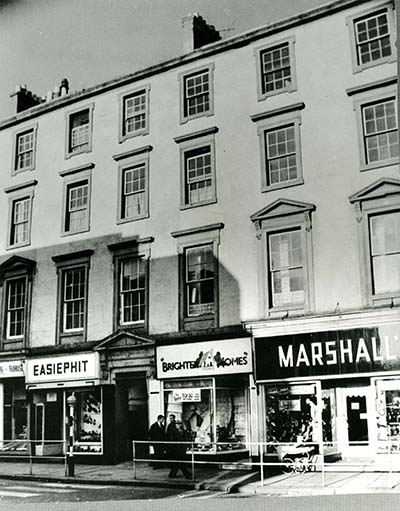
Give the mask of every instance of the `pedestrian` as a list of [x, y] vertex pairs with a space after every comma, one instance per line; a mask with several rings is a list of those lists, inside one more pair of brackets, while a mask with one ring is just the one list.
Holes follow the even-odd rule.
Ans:
[[167, 429], [167, 438], [169, 442], [174, 442], [174, 444], [169, 444], [169, 459], [173, 460], [170, 464], [170, 470], [169, 477], [171, 478], [176, 477], [179, 470], [180, 469], [186, 479], [191, 479], [191, 474], [185, 463], [186, 453], [188, 444], [186, 441], [186, 434], [182, 422], [177, 422], [173, 413], [170, 417], [170, 422]]
[[163, 467], [162, 462], [165, 457], [165, 444], [158, 443], [166, 440], [165, 423], [165, 419], [163, 415], [157, 415], [157, 421], [152, 424], [149, 430], [149, 440], [157, 443], [152, 444], [154, 451], [154, 460], [151, 464], [154, 470]]

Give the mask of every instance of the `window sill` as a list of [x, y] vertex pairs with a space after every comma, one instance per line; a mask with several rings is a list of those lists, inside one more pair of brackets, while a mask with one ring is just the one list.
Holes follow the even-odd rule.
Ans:
[[35, 170], [35, 165], [34, 167], [33, 165], [28, 167], [19, 169], [13, 169], [12, 172], [12, 176], [14, 176], [22, 173], [31, 171]]
[[90, 153], [92, 150], [91, 146], [90, 148], [84, 149], [78, 151], [70, 152], [66, 153], [65, 158], [65, 159], [69, 159], [77, 155], [88, 153]]
[[302, 178], [297, 178], [297, 179], [290, 181], [279, 183], [274, 184], [272, 185], [264, 186], [261, 188], [261, 192], [263, 193], [279, 189], [282, 189], [296, 186], [303, 185], [304, 183], [304, 179]]
[[124, 224], [137, 221], [140, 220], [142, 220], [150, 217], [149, 213], [147, 211], [145, 214], [132, 218], [128, 218], [124, 219], [120, 218], [117, 220], [117, 224]]
[[182, 329], [186, 331], [191, 330], [198, 330], [203, 329], [212, 328], [216, 326], [216, 314], [207, 314], [207, 315], [192, 317], [187, 317], [183, 318], [182, 323]]
[[372, 305], [377, 307], [388, 306], [399, 306], [400, 304], [400, 291], [394, 291], [391, 293], [387, 293], [380, 295], [375, 295], [371, 297], [371, 301]]
[[374, 62], [365, 64], [357, 65], [355, 66], [353, 71], [355, 75], [356, 74], [359, 73], [367, 69], [375, 67], [384, 64], [391, 63], [395, 63], [397, 60], [395, 53], [396, 53], [391, 47], [392, 53], [393, 54], [387, 57]]
[[149, 129], [147, 128], [139, 130], [138, 131], [133, 133], [122, 135], [119, 136], [118, 142], [121, 144], [127, 140], [137, 137], [144, 136], [149, 134]]
[[71, 236], [74, 235], [88, 232], [90, 230], [89, 227], [78, 231], [72, 231], [62, 232], [61, 235], [63, 237]]
[[376, 169], [390, 166], [397, 165], [400, 163], [400, 159], [398, 158], [391, 158], [393, 159], [382, 161], [376, 162], [368, 164], [361, 164], [360, 168], [360, 172], [363, 172]]
[[191, 209], [208, 205], [217, 203], [217, 199], [215, 198], [209, 200], [200, 202], [195, 204], [181, 204], [180, 209], [183, 210]]
[[262, 94], [261, 92], [258, 96], [258, 100], [259, 102], [264, 101], [269, 98], [280, 94], [287, 93], [291, 93], [297, 91], [297, 87], [292, 85], [293, 86], [288, 86], [281, 89], [269, 92]]
[[6, 246], [6, 250], [12, 250], [17, 249], [23, 247], [29, 246], [32, 243], [29, 241], [28, 241], [21, 243], [17, 244], [9, 245]]
[[300, 316], [305, 314], [305, 309], [304, 302], [300, 304], [289, 304], [285, 306], [277, 306], [272, 308], [268, 310], [268, 316], [272, 318], [279, 318], [284, 319], [287, 317]]
[[182, 117], [180, 121], [180, 124], [186, 124], [186, 123], [191, 121], [192, 120], [201, 118], [206, 117], [204, 118], [210, 117], [214, 115], [214, 112], [212, 111], [208, 111], [210, 112], [205, 112], [198, 114], [195, 115]]

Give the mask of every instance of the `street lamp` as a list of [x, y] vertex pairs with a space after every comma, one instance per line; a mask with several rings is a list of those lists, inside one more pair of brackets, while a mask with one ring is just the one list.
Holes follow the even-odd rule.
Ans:
[[77, 401], [77, 399], [74, 392], [67, 398], [67, 403], [69, 411], [68, 418], [68, 424], [69, 428], [67, 462], [67, 476], [74, 477], [74, 458], [73, 454], [74, 440], [74, 432], [75, 412], [75, 408]]

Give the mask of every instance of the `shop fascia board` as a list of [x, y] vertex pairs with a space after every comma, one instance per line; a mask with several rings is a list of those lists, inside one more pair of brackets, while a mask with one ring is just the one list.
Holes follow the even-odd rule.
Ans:
[[393, 309], [347, 312], [329, 315], [309, 317], [303, 317], [287, 319], [280, 319], [265, 321], [258, 321], [244, 322], [245, 329], [250, 331], [255, 338], [262, 337], [268, 337], [291, 334], [298, 334], [311, 333], [323, 331], [331, 331], [379, 326], [386, 324], [394, 324], [400, 322], [400, 310], [395, 308]]

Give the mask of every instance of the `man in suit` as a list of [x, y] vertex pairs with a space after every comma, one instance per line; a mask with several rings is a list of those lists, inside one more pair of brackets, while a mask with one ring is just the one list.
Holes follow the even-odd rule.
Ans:
[[185, 442], [187, 439], [185, 430], [181, 421], [177, 422], [175, 415], [171, 414], [170, 417], [170, 422], [167, 429], [167, 440], [174, 443], [168, 445], [168, 457], [170, 461], [170, 470], [169, 477], [171, 478], [176, 477], [179, 469], [182, 471], [186, 479], [190, 479], [192, 477], [186, 463], [186, 453], [189, 443]]
[[[152, 424], [149, 430], [149, 441], [161, 442], [166, 440], [165, 425], [165, 420], [163, 415], [158, 415], [156, 422]], [[151, 464], [154, 470], [162, 467], [162, 461], [165, 457], [165, 445], [160, 443], [152, 444], [154, 451], [154, 457], [156, 461], [152, 462]]]

